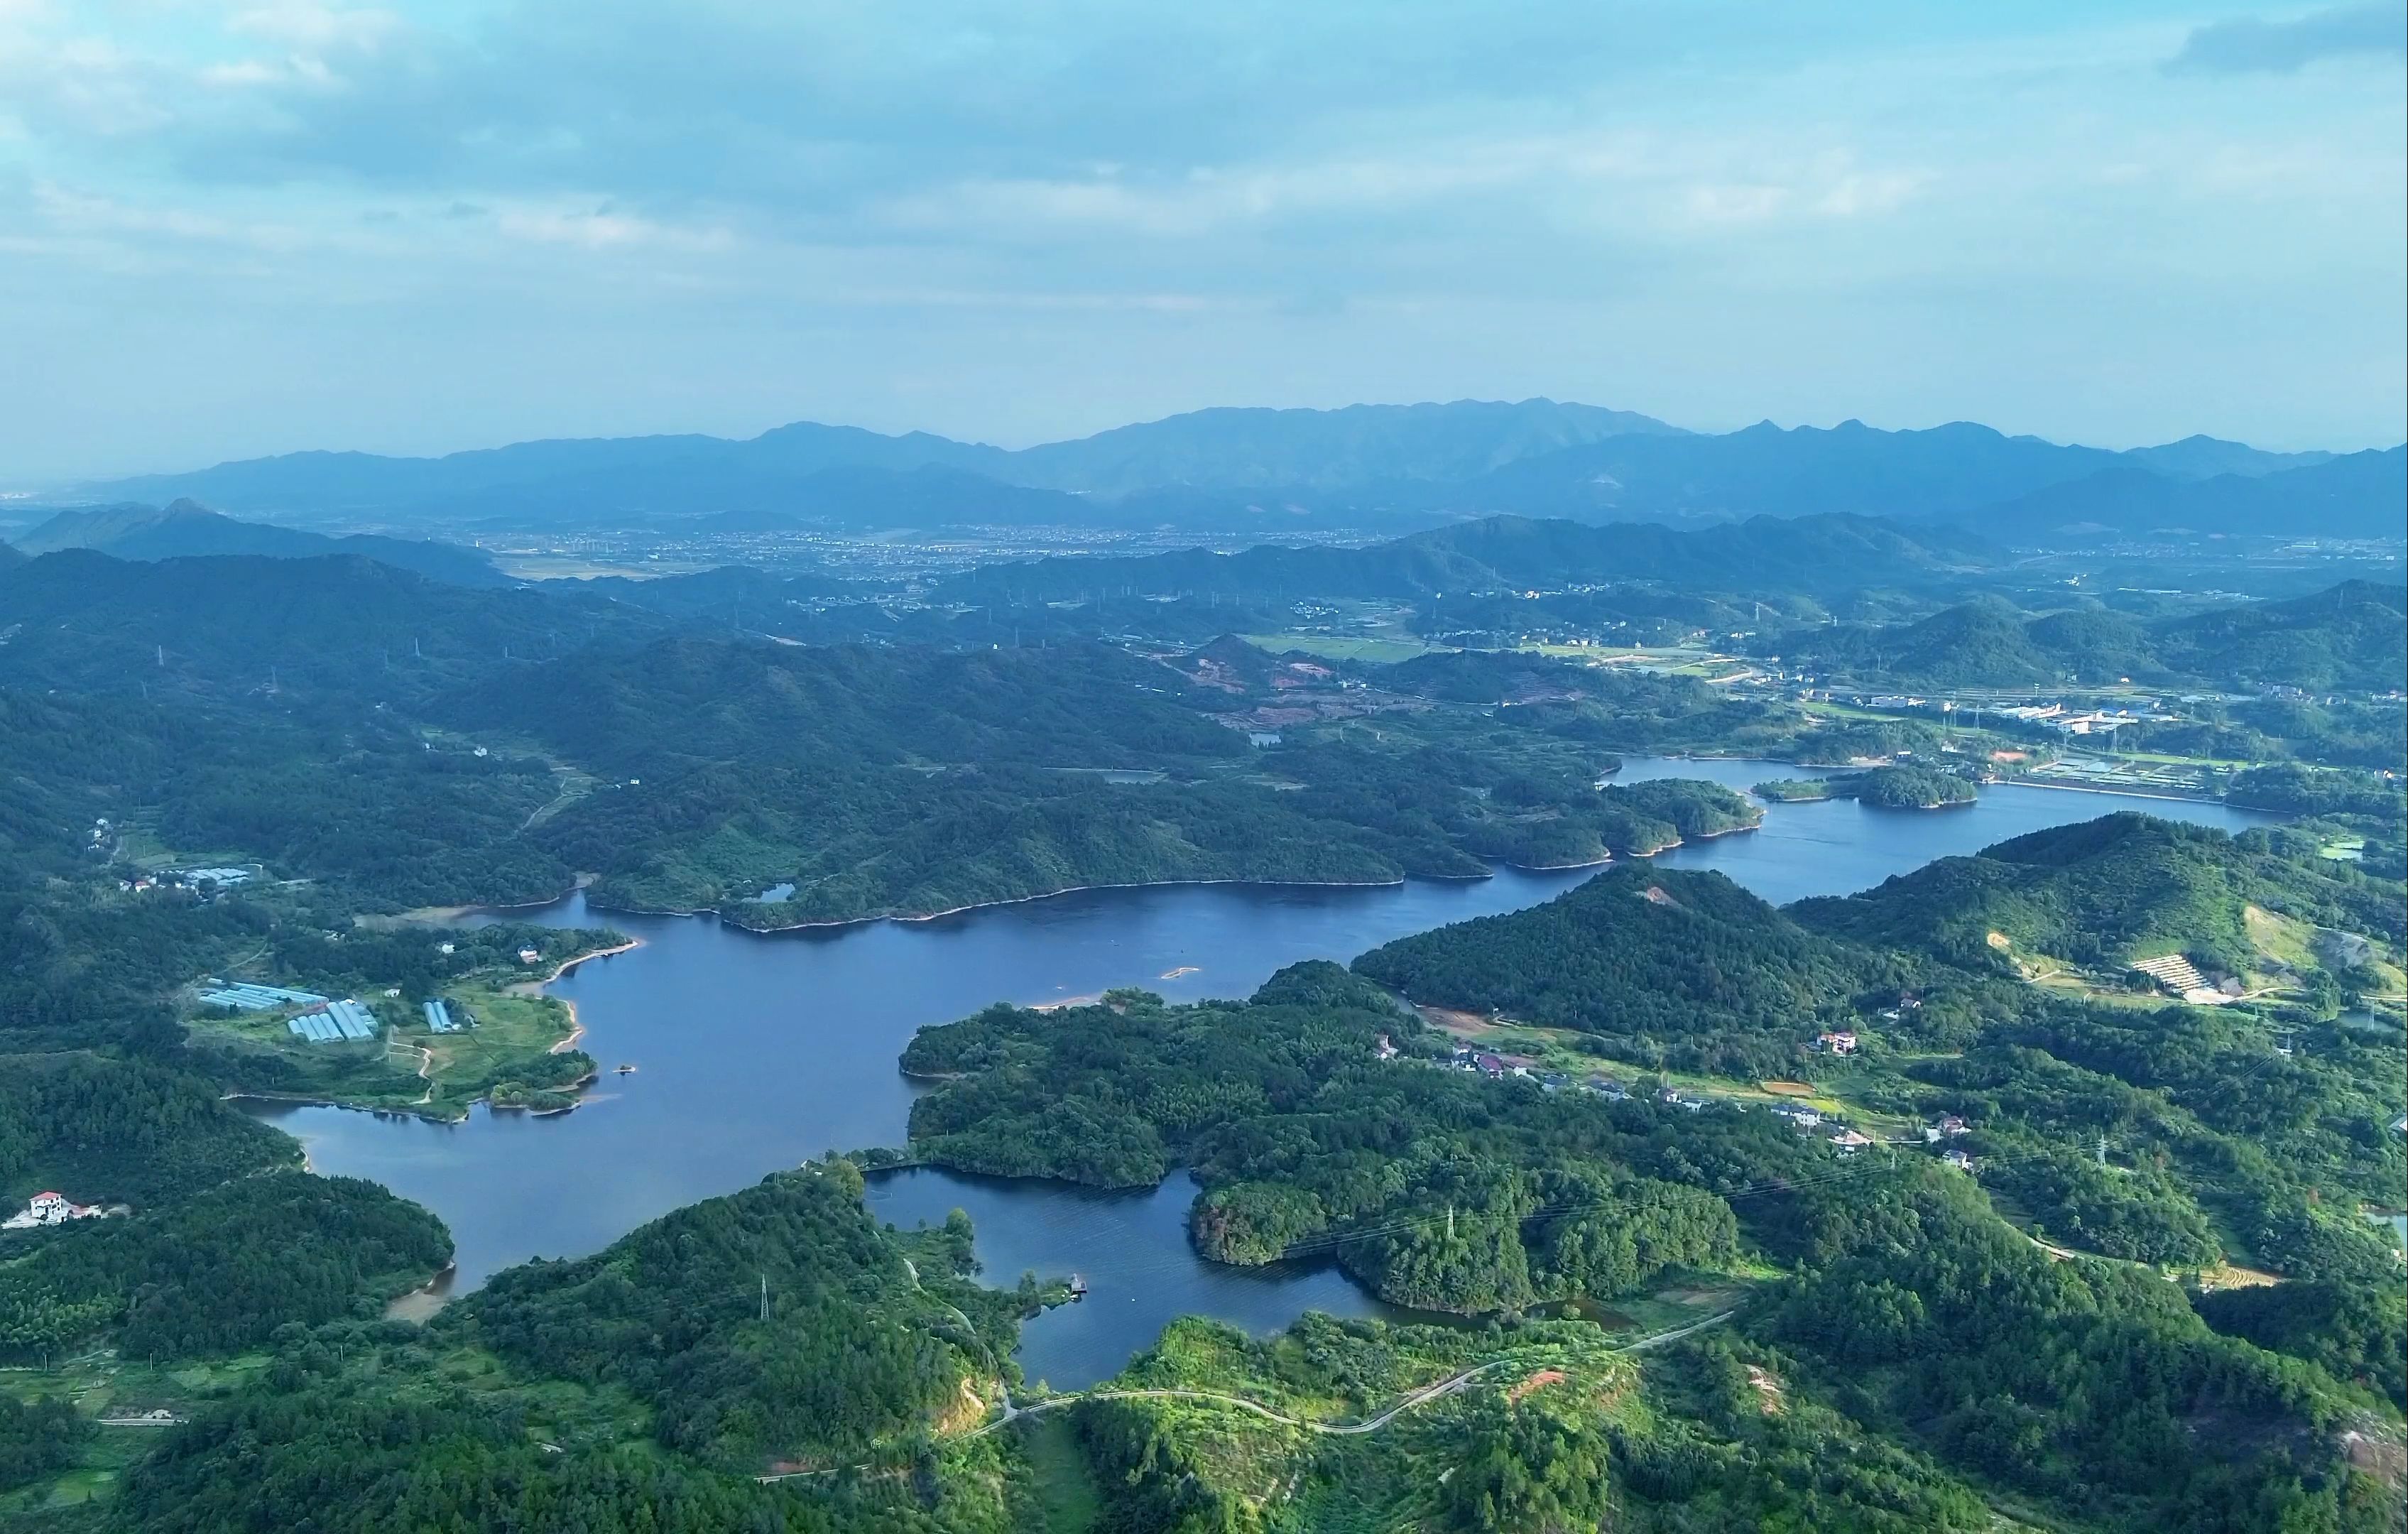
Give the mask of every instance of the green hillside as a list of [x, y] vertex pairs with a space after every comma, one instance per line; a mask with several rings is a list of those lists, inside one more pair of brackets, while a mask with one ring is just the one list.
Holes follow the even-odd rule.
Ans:
[[[1024, 1299], [970, 1284], [968, 1225], [906, 1238], [882, 1227], [862, 1209], [860, 1174], [838, 1163], [779, 1175], [649, 1224], [590, 1258], [514, 1268], [420, 1330], [361, 1323], [318, 1327], [250, 1387], [230, 1392], [128, 1475], [102, 1527], [137, 1531], [208, 1528], [654, 1530], [666, 1534], [752, 1530], [1002, 1528], [1007, 1486], [997, 1440], [935, 1444], [931, 1430], [984, 1415]], [[838, 1482], [759, 1485], [758, 1473], [866, 1464], [872, 1473]], [[931, 1520], [910, 1477], [930, 1487], [942, 1471], [949, 1513]]]
[[220, 701], [401, 701], [446, 685], [504, 674], [597, 641], [615, 644], [649, 639], [674, 626], [663, 616], [589, 595], [518, 588], [479, 589], [435, 580], [354, 553], [287, 558], [252, 554], [139, 561], [75, 548], [0, 567], [0, 628], [13, 631], [0, 650], [0, 683], [68, 689], [118, 697], [182, 693]]
[[840, 758], [848, 763], [953, 765], [1007, 763], [1097, 767], [1157, 766], [1165, 755], [1226, 759], [1246, 754], [1245, 739], [1177, 703], [1178, 681], [1169, 671], [1103, 645], [961, 652], [848, 646], [815, 648], [675, 638], [621, 657], [589, 652], [520, 673], [495, 675], [445, 700], [435, 711], [457, 726], [524, 732], [605, 773], [638, 773], [742, 760], [754, 766], [810, 766]]
[[[1997, 1527], [1985, 1498], [2075, 1528], [2253, 1529], [2266, 1509], [2311, 1528], [2372, 1529], [2382, 1489], [2337, 1471], [2341, 1423], [2386, 1434], [2402, 1377], [2383, 1353], [2401, 1326], [2395, 1275], [2360, 1223], [2315, 1212], [2395, 1173], [2400, 1153], [2376, 1128], [2397, 1099], [2356, 1085], [2399, 1057], [2318, 1034], [2315, 1064], [2277, 1062], [2232, 1018], [2188, 1009], [2145, 1017], [2046, 999], [1990, 1015], [2000, 1042], [1902, 1062], [1824, 1060], [1813, 1074], [1912, 1115], [1971, 1114], [1979, 1179], [1945, 1168], [1913, 1132], [1856, 1159], [1762, 1111], [1619, 1099], [1570, 1083], [1444, 1068], [1448, 1040], [1329, 964], [1284, 970], [1248, 1002], [1171, 1006], [1139, 991], [1051, 1012], [1004, 1006], [918, 1034], [904, 1065], [940, 1081], [912, 1111], [913, 1152], [963, 1169], [1144, 1187], [1183, 1164], [1201, 1182], [1189, 1229], [1208, 1258], [1238, 1266], [1326, 1257], [1393, 1301], [1497, 1318], [1446, 1333], [1309, 1319], [1270, 1342], [1183, 1322], [1129, 1367], [1126, 1387], [1215, 1390], [1326, 1420], [1487, 1359], [1494, 1383], [1349, 1450], [1166, 1398], [1089, 1402], [1077, 1418], [1088, 1469], [1122, 1508], [1204, 1507], [1233, 1527], [1294, 1498], [1313, 1528], [1360, 1504], [1402, 1512], [1438, 1477], [1487, 1477], [1485, 1498], [1589, 1509], [1571, 1494], [1609, 1488], [1622, 1527], [1670, 1531], [1754, 1527], [1897, 1530]], [[1665, 1311], [1673, 1293], [1738, 1311], [1735, 1331], [1641, 1363], [1535, 1317], [1541, 1301], [1574, 1298], [1608, 1330]], [[2149, 1262], [2201, 1267], [2233, 1249], [2316, 1291], [2291, 1307], [2194, 1305]], [[1975, 1430], [2011, 1399], [2021, 1447], [2003, 1456]], [[2100, 1257], [2053, 1256], [2000, 1215], [2006, 1211]], [[2111, 1166], [2064, 1149], [2104, 1130], [2117, 1147]], [[2233, 1431], [2200, 1445], [2185, 1425], [2206, 1410]], [[1747, 1302], [1751, 1262], [1785, 1270]]]
[[2408, 600], [2399, 587], [2380, 587], [2364, 581], [2349, 581], [2310, 596], [2216, 610], [2161, 626], [2156, 638], [2160, 661], [2170, 669], [2249, 685], [2287, 684], [2308, 689], [2391, 690], [2408, 686], [2408, 644], [2402, 644]]
[[[1733, 1211], [1712, 1194], [1649, 1176], [1665, 1163], [1641, 1134], [1617, 1129], [1599, 1097], [1565, 1105], [1532, 1092], [1498, 1099], [1474, 1073], [1425, 1068], [1444, 1043], [1374, 987], [1325, 961], [1283, 969], [1246, 1002], [1169, 1007], [1145, 993], [1114, 993], [1104, 1004], [1046, 1012], [998, 1005], [965, 1021], [921, 1031], [903, 1056], [907, 1070], [948, 1078], [912, 1109], [913, 1148], [935, 1163], [992, 1174], [1056, 1177], [1103, 1186], [1151, 1186], [1184, 1164], [1206, 1187], [1190, 1213], [1195, 1240], [1212, 1259], [1251, 1267], [1301, 1253], [1327, 1254], [1385, 1297], [1417, 1307], [1470, 1312], [1521, 1308], [1542, 1297], [1611, 1298], [1642, 1286], [1669, 1267], [1718, 1268], [1737, 1259]], [[1771, 1169], [1799, 1164], [1800, 1148], [1768, 1120], [1718, 1124], [1721, 1154]], [[1402, 1041], [1418, 1059], [1383, 1060], [1376, 1048], [1383, 1036]]]
[[1793, 663], [1872, 682], [1931, 688], [2044, 686], [2068, 682], [2203, 682], [2247, 691], [2282, 684], [2309, 690], [2386, 691], [2408, 685], [2408, 607], [2400, 590], [2351, 580], [2312, 595], [2221, 609], [2193, 616], [2147, 622], [2095, 606], [2029, 616], [2000, 598], [1985, 595], [1906, 624], [1803, 630], [1772, 636], [1764, 642]]
[[1422, 1003], [1475, 1011], [1497, 1011], [1524, 1021], [1597, 1034], [1615, 1053], [1638, 1059], [1662, 1049], [1685, 1068], [1772, 1075], [1857, 993], [1902, 984], [1911, 970], [1894, 958], [1803, 926], [1720, 874], [1617, 866], [1566, 895], [1528, 910], [1475, 920], [1390, 942], [1357, 958], [1354, 969]]
[[2240, 975], [2267, 966], [2248, 915], [2253, 906], [2307, 924], [2331, 924], [2396, 934], [2397, 919], [2383, 926], [2386, 899], [2375, 884], [2347, 869], [2276, 853], [2263, 833], [2235, 838], [2219, 831], [2124, 812], [2002, 841], [1971, 857], [1945, 858], [1856, 895], [1800, 901], [1790, 913], [1811, 929], [1850, 941], [1914, 948], [1968, 967], [1997, 968], [2042, 954], [2084, 965], [2114, 967], [2171, 954], [2189, 954], [2204, 968]]
[[1996, 548], [1963, 531], [1934, 525], [1914, 526], [1866, 516], [1833, 514], [1787, 518], [1765, 515], [1689, 531], [1632, 522], [1598, 525], [1557, 518], [1487, 516], [1357, 549], [1260, 545], [1226, 556], [1201, 548], [1142, 557], [1081, 556], [997, 565], [965, 572], [939, 588], [946, 599], [971, 603], [1085, 600], [1107, 589], [1163, 595], [1193, 595], [1283, 604], [1301, 597], [1418, 598], [1613, 581], [1677, 582], [1692, 589], [1756, 594], [1852, 590], [1868, 584], [1924, 581], [1990, 564], [2000, 555]]
[[[1478, 877], [1490, 858], [1542, 867], [1588, 864], [1756, 824], [1759, 809], [1711, 783], [1669, 781], [1598, 789], [1595, 780], [1614, 759], [1555, 735], [1518, 751], [1510, 733], [1473, 714], [1435, 734], [1445, 747], [1309, 737], [1267, 754], [1205, 710], [1237, 706], [1227, 688], [1265, 690], [1273, 663], [1233, 639], [1181, 658], [1183, 672], [1098, 645], [965, 652], [856, 647], [815, 649], [679, 638], [622, 656], [583, 655], [462, 690], [435, 708], [448, 724], [526, 736], [615, 780], [533, 828], [525, 839], [553, 861], [601, 875], [597, 899], [647, 909], [713, 909], [754, 927], [941, 910], [1084, 886], [1187, 881], [1387, 883], [1410, 874]], [[752, 897], [779, 884], [794, 888], [774, 903]]]
[[369, 1182], [318, 1177], [301, 1169], [296, 1142], [229, 1104], [211, 1082], [157, 1065], [75, 1054], [0, 1056], [13, 1087], [0, 1112], [0, 1189], [12, 1214], [35, 1191], [58, 1191], [73, 1203], [113, 1210], [108, 1217], [0, 1235], [0, 1359], [20, 1368], [109, 1346], [155, 1362], [226, 1355], [265, 1345], [279, 1327], [373, 1316], [391, 1297], [427, 1281], [451, 1261], [452, 1239], [434, 1215]]

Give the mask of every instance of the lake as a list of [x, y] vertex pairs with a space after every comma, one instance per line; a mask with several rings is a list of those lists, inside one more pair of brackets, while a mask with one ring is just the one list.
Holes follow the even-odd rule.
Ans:
[[[895, 1063], [916, 1028], [963, 1016], [995, 1000], [1049, 1003], [1139, 984], [1176, 1000], [1248, 994], [1280, 967], [1312, 957], [1344, 960], [1405, 933], [1539, 903], [1582, 882], [1594, 870], [1499, 870], [1495, 878], [1363, 888], [1188, 886], [1080, 893], [912, 923], [883, 922], [774, 935], [753, 935], [711, 920], [588, 911], [581, 896], [511, 917], [552, 925], [616, 926], [645, 946], [579, 967], [552, 989], [575, 1007], [604, 1075], [576, 1112], [547, 1118], [480, 1110], [457, 1125], [331, 1108], [254, 1104], [251, 1111], [301, 1138], [318, 1171], [370, 1178], [434, 1210], [454, 1232], [462, 1287], [529, 1257], [583, 1254], [669, 1210], [738, 1188], [828, 1150], [901, 1144], [914, 1088]], [[924, 1169], [873, 1179], [871, 1207], [905, 1226], [963, 1207], [973, 1217], [988, 1281], [1008, 1285], [1025, 1269], [1085, 1276], [1091, 1297], [1027, 1325], [1021, 1359], [1028, 1374], [1068, 1389], [1111, 1375], [1178, 1314], [1206, 1313], [1268, 1332], [1307, 1310], [1379, 1314], [1380, 1305], [1330, 1268], [1237, 1270], [1203, 1263], [1189, 1250], [1183, 1218], [1194, 1190], [1182, 1176], [1149, 1193], [1107, 1196], [1038, 1182], [999, 1182]], [[1872, 810], [1847, 800], [1768, 807], [1764, 826], [1660, 853], [1664, 865], [1717, 869], [1773, 902], [1846, 891], [2028, 831], [2128, 809], [2236, 830], [2268, 818], [2213, 805], [2025, 787], [1993, 787], [1973, 806], [1929, 811]], [[1778, 764], [1631, 758], [1616, 781], [1683, 775], [1744, 787], [1770, 778], [1817, 775]]]

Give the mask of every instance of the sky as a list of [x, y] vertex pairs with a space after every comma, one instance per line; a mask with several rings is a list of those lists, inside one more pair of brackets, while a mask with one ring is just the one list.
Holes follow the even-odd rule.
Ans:
[[335, 5], [305, 0], [0, 0], [0, 490], [312, 448], [431, 453], [534, 437], [697, 431], [741, 437], [799, 418], [1024, 445], [1202, 407], [1548, 396], [1644, 411], [1685, 426], [1979, 422], [2117, 448], [2206, 432], [2279, 449], [2386, 447], [2408, 434], [2408, 7], [2385, 4], [2252, 10], [2141, 2], [1806, 6], [1605, 0], [827, 0]]

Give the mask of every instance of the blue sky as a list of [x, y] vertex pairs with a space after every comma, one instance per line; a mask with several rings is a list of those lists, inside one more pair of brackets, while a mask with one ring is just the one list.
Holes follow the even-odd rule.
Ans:
[[430, 452], [535, 437], [697, 430], [743, 436], [799, 417], [1024, 444], [1202, 406], [1553, 394], [1721, 430], [1757, 421], [1924, 425], [1956, 418], [2116, 447], [2207, 431], [2278, 447], [2389, 445], [2408, 414], [2408, 165], [2401, 4], [2250, 11], [2155, 4], [1377, 3], [1143, 4], [1074, 0], [343, 5], [203, 0], [0, 0], [0, 487], [314, 447]]

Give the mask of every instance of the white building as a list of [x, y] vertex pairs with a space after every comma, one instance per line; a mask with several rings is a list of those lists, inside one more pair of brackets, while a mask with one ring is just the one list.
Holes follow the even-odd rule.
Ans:
[[0, 1222], [0, 1228], [20, 1229], [63, 1225], [71, 1220], [98, 1217], [103, 1212], [98, 1207], [74, 1204], [55, 1191], [43, 1191], [35, 1195], [25, 1210]]

